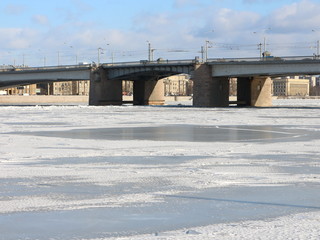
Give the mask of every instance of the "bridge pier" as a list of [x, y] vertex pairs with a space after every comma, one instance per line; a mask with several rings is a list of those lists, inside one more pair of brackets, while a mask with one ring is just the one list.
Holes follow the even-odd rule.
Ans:
[[260, 107], [268, 107], [272, 106], [272, 97], [271, 93], [272, 93], [271, 89], [272, 85], [272, 81], [270, 77], [262, 77], [258, 76], [260, 77], [255, 77], [252, 79], [251, 86], [251, 106]]
[[107, 70], [100, 68], [96, 69], [91, 72], [90, 86], [89, 99], [89, 105], [121, 105], [122, 103], [122, 81], [118, 80], [108, 80], [107, 77]]
[[212, 66], [205, 64], [196, 64], [195, 67], [193, 79], [194, 83], [193, 106], [200, 107], [229, 107], [229, 77], [212, 77]]
[[272, 86], [270, 77], [266, 77], [258, 76], [253, 78], [245, 77], [239, 77], [237, 81], [237, 98], [238, 106], [246, 106], [263, 107], [267, 107], [272, 106], [271, 86]]
[[164, 99], [164, 84], [162, 79], [158, 80], [143, 79], [139, 79], [139, 80], [134, 81], [133, 90], [133, 101], [134, 105], [164, 105], [165, 100]]

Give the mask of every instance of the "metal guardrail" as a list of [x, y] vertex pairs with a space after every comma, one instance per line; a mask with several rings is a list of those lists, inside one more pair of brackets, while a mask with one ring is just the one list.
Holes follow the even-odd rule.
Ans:
[[[243, 62], [241, 61], [248, 62], [276, 61], [287, 61], [308, 60], [319, 60], [320, 62], [320, 56], [314, 55], [310, 56], [310, 55], [306, 56], [280, 56], [282, 57], [274, 56], [262, 57], [234, 58], [210, 58], [206, 61], [209, 63], [222, 62]], [[149, 65], [170, 64], [191, 64], [197, 62], [201, 62], [201, 59], [184, 59], [180, 60], [164, 60], [152, 61], [144, 60], [129, 62], [106, 63], [105, 63], [101, 65], [103, 66], [108, 67], [113, 67], [141, 65]]]
[[248, 61], [252, 62], [255, 61], [259, 62], [264, 61], [289, 61], [308, 60], [320, 60], [320, 56], [316, 55], [311, 55], [313, 56], [308, 55], [310, 56], [272, 56], [264, 57], [258, 58], [260, 57], [242, 58], [211, 58], [206, 61], [210, 63], [213, 62], [239, 62], [244, 61], [244, 62]]
[[[259, 58], [260, 57], [238, 58], [210, 58], [206, 61], [209, 63], [238, 62], [251, 62], [274, 61], [285, 61], [312, 60], [316, 60], [320, 61], [320, 56], [317, 55], [307, 56], [271, 56]], [[160, 59], [156, 61], [141, 60], [139, 61], [127, 62], [105, 63], [99, 65], [105, 67], [117, 67], [138, 66], [142, 66], [140, 65], [149, 66], [154, 66], [162, 64], [174, 64], [178, 65], [193, 64], [197, 62], [202, 62], [202, 59], [195, 58], [195, 59], [168, 60]], [[6, 66], [0, 65], [0, 72], [17, 71], [37, 71], [69, 69], [89, 69], [97, 65], [93, 64], [79, 64], [77, 65], [71, 65], [51, 66], [37, 67], [15, 66], [10, 65]]]
[[129, 62], [123, 62], [109, 63], [105, 63], [101, 65], [104, 67], [117, 67], [124, 66], [122, 67], [128, 66], [145, 65], [145, 66], [152, 65], [171, 64], [182, 64], [180, 65], [187, 64], [191, 64], [196, 62], [196, 60], [194, 59], [183, 59], [181, 60], [162, 60], [152, 61], [144, 60]]
[[0, 68], [0, 72], [17, 71], [37, 71], [42, 70], [40, 71], [52, 70], [71, 69], [89, 69], [93, 66], [90, 64], [79, 65], [81, 64], [77, 65], [69, 65], [53, 66], [35, 67], [17, 66], [10, 65], [8, 66], [1, 66]]

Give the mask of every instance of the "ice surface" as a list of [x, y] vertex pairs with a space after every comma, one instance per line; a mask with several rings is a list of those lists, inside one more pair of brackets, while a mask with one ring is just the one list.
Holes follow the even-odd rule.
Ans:
[[1, 106], [0, 118], [0, 239], [214, 239], [320, 239], [320, 233], [320, 156], [319, 152], [320, 134], [320, 100], [276, 100], [273, 108], [193, 108], [184, 105], [159, 107], [115, 106], [104, 107], [82, 106]]

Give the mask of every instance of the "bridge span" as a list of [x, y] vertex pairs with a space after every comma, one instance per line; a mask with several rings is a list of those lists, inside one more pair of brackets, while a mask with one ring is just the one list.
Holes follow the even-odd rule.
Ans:
[[264, 107], [271, 106], [271, 76], [277, 76], [300, 75], [316, 75], [320, 74], [320, 60], [311, 56], [307, 57], [260, 59], [245, 58], [241, 59], [210, 59], [206, 63], [200, 62], [196, 59], [192, 60], [183, 60], [167, 61], [161, 60], [153, 62], [145, 61], [95, 65], [83, 65], [48, 67], [26, 68], [19, 69], [11, 68], [0, 70], [0, 88], [11, 86], [32, 84], [41, 82], [64, 81], [90, 80], [90, 88], [89, 105], [122, 105], [122, 80], [130, 80], [134, 82], [133, 88], [134, 92], [133, 103], [139, 105], [160, 105], [164, 104], [164, 88], [162, 79], [169, 76], [183, 73], [190, 74], [194, 82], [193, 105], [199, 107], [225, 107], [229, 106], [229, 80], [232, 76], [238, 78], [237, 85], [238, 90], [237, 97], [238, 105], [249, 106]]

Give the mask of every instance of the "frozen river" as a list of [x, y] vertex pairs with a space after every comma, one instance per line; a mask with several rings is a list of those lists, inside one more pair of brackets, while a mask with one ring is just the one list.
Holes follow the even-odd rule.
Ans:
[[320, 239], [320, 100], [276, 100], [273, 108], [192, 108], [188, 106], [140, 107], [136, 106], [109, 107], [77, 106], [1, 106], [0, 125], [0, 239], [167, 239], [251, 239], [259, 237], [263, 239], [288, 239]]

